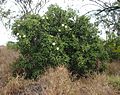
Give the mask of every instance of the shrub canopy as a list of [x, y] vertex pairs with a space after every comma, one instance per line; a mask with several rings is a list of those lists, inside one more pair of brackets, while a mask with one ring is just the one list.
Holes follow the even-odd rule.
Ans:
[[21, 56], [20, 60], [16, 63], [15, 68], [18, 69], [23, 68], [21, 69], [25, 71], [25, 76], [29, 78], [34, 78], [40, 74], [45, 71], [46, 68], [51, 67], [55, 67], [63, 64], [69, 68], [69, 70], [75, 73], [80, 74], [84, 74], [88, 72], [92, 72], [98, 69], [96, 65], [96, 61], [99, 60], [101, 61], [101, 66], [103, 65], [102, 62], [106, 60], [107, 56], [107, 52], [105, 51], [101, 40], [97, 34], [98, 34], [98, 30], [95, 25], [91, 24], [88, 17], [84, 16], [79, 16], [75, 11], [71, 9], [65, 10], [61, 9], [59, 6], [55, 5], [51, 5], [48, 9], [48, 10], [43, 16], [31, 14], [25, 16], [21, 19], [17, 20], [14, 24], [12, 30], [13, 30], [13, 34], [17, 36], [18, 40], [18, 43], [21, 54]]

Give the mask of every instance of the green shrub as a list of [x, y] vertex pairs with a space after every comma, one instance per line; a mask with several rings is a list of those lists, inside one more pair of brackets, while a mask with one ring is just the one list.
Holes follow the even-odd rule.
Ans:
[[18, 50], [18, 46], [16, 42], [8, 41], [7, 46], [7, 48], [11, 49]]
[[109, 37], [105, 44], [106, 51], [107, 51], [109, 55], [109, 59], [112, 61], [113, 60], [119, 61], [120, 59], [120, 37], [119, 36], [115, 36], [115, 34], [111, 33], [113, 34], [109, 34], [109, 36], [107, 37]]
[[55, 67], [59, 65], [64, 65], [68, 67], [70, 71], [74, 72], [72, 73], [83, 74], [93, 71], [98, 70], [97, 66], [96, 65], [96, 61], [99, 60], [101, 61], [101, 66], [103, 65], [102, 62], [106, 60], [107, 56], [107, 54], [103, 47], [102, 42], [97, 34], [98, 33], [98, 29], [94, 25], [90, 23], [89, 18], [85, 16], [78, 16], [74, 10], [70, 9], [66, 10], [62, 10], [61, 8], [56, 5], [51, 5], [48, 9], [48, 10], [43, 16], [37, 15], [27, 15], [23, 18], [19, 20], [17, 20], [13, 26], [12, 31], [13, 29], [13, 34], [17, 36], [19, 41], [18, 43], [19, 47], [22, 56], [21, 58], [22, 60], [15, 64], [19, 66], [18, 67], [24, 68], [26, 75], [26, 77], [30, 78], [34, 78], [43, 72], [49, 67]]

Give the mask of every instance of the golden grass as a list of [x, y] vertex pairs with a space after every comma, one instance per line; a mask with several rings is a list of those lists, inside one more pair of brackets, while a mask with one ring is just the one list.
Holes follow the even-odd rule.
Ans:
[[82, 78], [78, 80], [74, 81], [71, 81], [70, 76], [69, 78], [69, 73], [67, 69], [63, 67], [59, 67], [55, 69], [56, 70], [51, 69], [43, 76], [39, 79], [40, 83], [42, 82], [43, 89], [44, 93], [48, 93], [46, 94], [42, 94], [45, 95], [117, 95], [117, 94], [113, 88], [109, 86], [107, 80], [107, 76], [105, 75], [94, 75], [88, 78]]
[[9, 79], [11, 75], [11, 71], [10, 66], [19, 56], [19, 53], [14, 51], [15, 50], [10, 50], [5, 47], [0, 47], [0, 90], [1, 92], [1, 88], [5, 86], [5, 85]]
[[[87, 78], [82, 78], [78, 80], [72, 81], [70, 77], [70, 74], [67, 69], [63, 66], [58, 67], [55, 69], [51, 69], [53, 68], [48, 69], [45, 74], [40, 77], [36, 80], [26, 80], [23, 78], [21, 78], [18, 76], [15, 78], [11, 76], [10, 64], [13, 62], [17, 59], [19, 54], [18, 53], [11, 50], [7, 50], [5, 47], [3, 52], [2, 50], [0, 54], [0, 58], [1, 56], [0, 61], [2, 60], [3, 61], [0, 65], [0, 95], [120, 95], [120, 91], [112, 87], [111, 83], [110, 85], [109, 82], [108, 75], [104, 74], [96, 74], [91, 76]], [[4, 59], [6, 60], [3, 60]]]
[[105, 75], [95, 75], [90, 77], [86, 79], [87, 78], [82, 78], [78, 80], [74, 81], [71, 81], [68, 70], [62, 66], [63, 67], [58, 67], [55, 69], [50, 69], [42, 76], [35, 81], [36, 80], [26, 80], [22, 78], [16, 77], [18, 78], [13, 78], [7, 83], [5, 87], [2, 88], [2, 95], [118, 95], [115, 89], [108, 84], [107, 80], [107, 76]]

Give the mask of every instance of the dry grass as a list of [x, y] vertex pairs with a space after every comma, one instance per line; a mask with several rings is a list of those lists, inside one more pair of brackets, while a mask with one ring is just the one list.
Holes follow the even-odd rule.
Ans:
[[113, 62], [109, 64], [108, 63], [108, 68], [107, 73], [111, 75], [120, 75], [120, 61], [114, 62], [116, 61]]
[[10, 65], [17, 59], [19, 55], [18, 52], [13, 51], [15, 50], [9, 50], [5, 47], [0, 47], [0, 91], [2, 86], [3, 88], [9, 79], [11, 75]]
[[[1, 51], [0, 56], [0, 62], [1, 60], [3, 61], [0, 65], [0, 95], [120, 95], [119, 91], [116, 89], [115, 89], [110, 85], [109, 84], [108, 80], [108, 76], [105, 74], [100, 75], [96, 74], [87, 78], [82, 78], [78, 80], [74, 81], [72, 81], [70, 77], [70, 73], [68, 71], [64, 66], [58, 67], [55, 69], [49, 68], [51, 69], [47, 70], [45, 74], [40, 77], [36, 80], [26, 80], [22, 78], [19, 78], [19, 76], [15, 78], [11, 76], [10, 65], [13, 62], [17, 59], [18, 55], [18, 53], [11, 50], [8, 50], [5, 48]], [[3, 60], [4, 59], [6, 60]]]
[[43, 76], [38, 81], [38, 82], [42, 83], [42, 86], [44, 93], [43, 95], [117, 95], [117, 94], [113, 89], [113, 88], [108, 85], [107, 80], [107, 79], [106, 75], [95, 75], [88, 78], [83, 78], [72, 82], [69, 76], [69, 73], [67, 69], [63, 67], [59, 67], [57, 68], [56, 69], [56, 70], [51, 69]]
[[111, 86], [110, 87], [107, 81], [107, 76], [105, 75], [95, 75], [90, 77], [86, 79], [80, 79], [73, 82], [71, 80], [69, 76], [69, 73], [66, 68], [62, 67], [59, 67], [55, 69], [49, 69], [43, 76], [39, 78], [35, 81], [36, 80], [25, 80], [21, 78], [14, 78], [10, 80], [4, 88], [2, 88], [2, 95], [119, 95], [116, 91], [118, 90], [114, 90]]
[[19, 55], [18, 52], [17, 52], [13, 50], [7, 49], [7, 47], [1, 47], [0, 50], [0, 64], [9, 64], [16, 60], [17, 59]]

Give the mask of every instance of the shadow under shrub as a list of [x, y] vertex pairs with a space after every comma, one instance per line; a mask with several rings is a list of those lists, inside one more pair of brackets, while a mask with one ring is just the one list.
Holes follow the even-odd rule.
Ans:
[[[102, 42], [102, 41], [97, 34], [98, 34], [98, 30], [96, 26], [90, 23], [89, 18], [85, 16], [79, 16], [74, 10], [70, 9], [66, 10], [62, 10], [59, 6], [55, 5], [51, 5], [48, 9], [48, 10], [43, 16], [31, 14], [27, 15], [23, 18], [16, 21], [13, 26], [12, 31], [13, 29], [13, 34], [17, 36], [18, 41], [19, 49], [21, 53], [21, 57], [19, 61], [15, 64], [15, 73], [17, 70], [17, 68], [21, 68], [24, 71], [26, 78], [35, 78], [40, 74], [44, 72], [48, 67], [55, 67], [61, 65], [65, 65], [68, 69], [74, 73], [81, 75], [90, 72], [99, 71], [101, 66], [103, 66], [103, 62], [107, 59], [107, 53], [104, 49]], [[99, 59], [100, 63], [96, 63]]]

